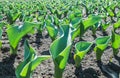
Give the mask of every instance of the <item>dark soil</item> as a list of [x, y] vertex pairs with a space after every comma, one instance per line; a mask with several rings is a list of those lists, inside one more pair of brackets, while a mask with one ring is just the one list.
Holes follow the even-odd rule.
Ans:
[[[105, 51], [102, 57], [102, 62], [100, 62], [96, 61], [96, 57], [95, 53], [92, 48], [81, 62], [81, 66], [78, 68], [75, 67], [73, 57], [72, 59], [75, 49], [74, 51], [74, 46], [71, 50], [70, 56], [68, 61], [67, 65], [63, 74], [63, 78], [113, 78], [113, 77], [110, 77], [107, 73], [103, 71], [103, 67], [105, 69], [109, 69], [114, 70], [117, 75], [119, 74], [120, 66], [120, 52], [116, 58], [112, 56], [112, 63], [109, 63], [109, 61], [111, 57], [113, 52], [111, 47], [108, 47]], [[3, 43], [2, 47], [0, 51], [0, 78], [16, 78], [15, 73], [15, 68], [19, 65], [22, 60], [23, 62], [23, 49], [24, 51], [23, 45], [24, 39], [27, 38], [32, 47], [35, 49], [38, 56], [41, 55], [49, 55], [49, 49], [50, 45], [52, 42], [46, 31], [47, 30], [43, 31], [42, 35], [37, 33], [33, 35], [30, 35], [30, 34], [24, 37], [19, 44], [18, 53], [16, 56], [11, 56], [10, 53], [10, 48], [8, 39], [6, 35], [6, 32], [3, 33], [2, 42]], [[41, 63], [34, 72], [33, 74], [33, 78], [54, 78], [54, 65], [52, 59], [50, 59]], [[87, 41], [91, 41], [91, 42], [95, 40], [95, 38], [92, 34], [91, 30], [89, 30], [84, 34], [83, 39]], [[105, 35], [100, 31], [98, 30], [95, 35], [96, 35], [97, 37]], [[80, 39], [76, 38], [73, 44], [73, 47], [75, 43], [79, 41], [79, 40]], [[110, 34], [110, 28], [108, 28], [107, 33], [108, 34]], [[118, 76], [116, 77], [114, 77], [115, 78], [119, 78]]]

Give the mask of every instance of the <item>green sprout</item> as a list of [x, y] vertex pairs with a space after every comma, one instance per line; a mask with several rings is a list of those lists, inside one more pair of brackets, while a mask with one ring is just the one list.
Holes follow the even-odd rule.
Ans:
[[20, 63], [16, 69], [15, 73], [17, 78], [32, 78], [32, 74], [33, 72], [36, 68], [41, 62], [50, 58], [50, 56], [49, 55], [37, 56], [35, 52], [37, 52], [30, 46], [29, 45], [27, 41], [25, 41], [24, 46], [24, 61]]
[[104, 37], [100, 37], [95, 40], [96, 45], [94, 49], [94, 50], [96, 53], [96, 58], [97, 60], [101, 60], [101, 57], [104, 51], [107, 47], [109, 42], [110, 42], [111, 38], [111, 36], [102, 36]]
[[90, 42], [81, 41], [77, 43], [76, 42], [75, 49], [76, 49], [74, 57], [76, 67], [79, 67], [80, 65], [80, 63], [85, 56], [87, 52], [88, 52], [92, 45], [92, 43]]

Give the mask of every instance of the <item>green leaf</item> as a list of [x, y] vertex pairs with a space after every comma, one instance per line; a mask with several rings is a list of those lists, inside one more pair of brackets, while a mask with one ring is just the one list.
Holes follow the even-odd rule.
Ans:
[[86, 30], [88, 27], [92, 26], [97, 23], [102, 19], [102, 17], [98, 15], [96, 16], [94, 15], [90, 15], [87, 19], [83, 20], [84, 29]]
[[114, 32], [112, 32], [112, 42], [113, 54], [116, 55], [118, 54], [119, 50], [118, 50], [120, 46], [120, 35], [119, 35]]
[[32, 22], [34, 18], [32, 17], [34, 16], [25, 16], [23, 20], [25, 23], [27, 21]]
[[2, 33], [3, 31], [1, 27], [0, 28], [0, 41], [2, 38]]
[[0, 27], [2, 28], [5, 24], [5, 22], [0, 22]]
[[53, 18], [54, 18], [54, 24], [58, 26], [59, 24], [59, 20], [55, 14]]
[[61, 36], [62, 37], [60, 37], [53, 42], [50, 47], [50, 52], [52, 56], [55, 66], [55, 78], [62, 78], [62, 74], [65, 68], [69, 54], [72, 42], [71, 35], [72, 37], [71, 33], [72, 33], [71, 27], [70, 29], [69, 25], [62, 25], [64, 26], [60, 26], [63, 32]]
[[0, 48], [2, 48], [2, 41], [0, 41]]
[[31, 63], [32, 65], [31, 71], [35, 70], [38, 65], [43, 61], [49, 59], [51, 57], [48, 55], [44, 55], [36, 57]]
[[87, 19], [83, 20], [82, 21], [80, 24], [80, 37], [81, 39], [83, 35], [87, 30], [88, 28], [94, 25], [99, 22], [102, 18], [101, 16], [90, 15]]
[[104, 32], [110, 25], [110, 23], [106, 23], [108, 24], [102, 24], [102, 28]]
[[3, 16], [1, 14], [0, 16], [0, 20], [2, 20]]
[[46, 20], [46, 27], [49, 34], [53, 42], [56, 38], [58, 33], [58, 31], [57, 27], [48, 20]]
[[77, 17], [73, 19], [72, 18], [71, 24], [72, 24], [74, 28], [78, 27], [79, 23], [80, 25], [81, 19], [82, 18]]
[[[24, 42], [24, 61], [21, 63], [19, 65], [17, 68], [15, 72], [16, 72], [16, 76], [17, 76], [17, 78], [26, 78], [27, 77], [30, 78], [30, 72], [32, 71], [30, 69], [31, 69], [31, 67], [29, 67], [30, 66], [30, 63], [33, 59], [32, 59], [33, 55], [35, 57], [35, 50], [32, 49], [29, 45], [27, 41]], [[27, 72], [29, 75], [27, 76]], [[29, 68], [30, 68], [30, 69]], [[24, 69], [24, 70], [23, 70]], [[29, 77], [28, 76], [29, 76]]]
[[[24, 77], [28, 77], [27, 74], [29, 71], [30, 73], [30, 68], [29, 70], [30, 66], [30, 62], [28, 62], [22, 69], [21, 74], [20, 72], [20, 76]], [[30, 77], [30, 76], [29, 75], [29, 77]]]
[[120, 27], [120, 19], [115, 23], [113, 24], [114, 30]]
[[15, 49], [15, 52], [11, 52], [11, 54], [16, 54], [18, 44], [21, 39], [21, 38], [34, 29], [34, 27], [38, 24], [27, 22], [26, 21], [23, 25], [19, 26], [13, 26], [7, 29], [7, 33], [10, 44], [10, 46], [11, 46], [14, 51]]
[[12, 24], [18, 19], [16, 18], [19, 18], [21, 14], [21, 12], [15, 13], [11, 13], [13, 12], [9, 11], [6, 13], [7, 19], [11, 25]]
[[69, 19], [71, 20], [75, 18], [75, 17], [74, 13], [70, 13], [72, 14], [69, 14]]
[[36, 51], [30, 46], [29, 45], [27, 41], [25, 41], [24, 46], [24, 61], [21, 63], [19, 65], [16, 69], [15, 73], [17, 77], [18, 78], [31, 78], [32, 76], [33, 71], [34, 71], [39, 64], [43, 61], [48, 59], [49, 58], [51, 57], [48, 55], [41, 56], [37, 56], [35, 53]]
[[116, 14], [117, 18], [119, 18], [120, 16], [120, 12], [119, 10]]
[[17, 78], [24, 78], [26, 77], [21, 77], [20, 74], [22, 70], [23, 66], [24, 68], [25, 63], [23, 62], [22, 61], [16, 69], [15, 73]]
[[95, 53], [96, 51], [96, 56], [97, 60], [101, 60], [101, 57], [104, 51], [107, 47], [109, 42], [110, 42], [111, 38], [111, 36], [102, 36], [104, 37], [100, 37], [95, 40], [96, 44], [95, 48], [94, 49]]
[[107, 9], [108, 14], [112, 17], [114, 17], [115, 14], [114, 13], [110, 8], [110, 7], [105, 8]]
[[76, 43], [75, 46], [76, 51], [74, 56], [75, 64], [78, 68], [80, 65], [80, 63], [84, 57], [91, 47], [92, 45], [92, 43], [83, 41]]
[[80, 35], [80, 27], [75, 27], [77, 28], [72, 28], [72, 41], [78, 36]]

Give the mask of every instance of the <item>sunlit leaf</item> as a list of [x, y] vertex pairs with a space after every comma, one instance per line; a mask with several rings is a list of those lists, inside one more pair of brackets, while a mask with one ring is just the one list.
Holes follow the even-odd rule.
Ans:
[[92, 45], [92, 43], [83, 41], [76, 43], [75, 47], [76, 51], [74, 56], [75, 64], [78, 68], [80, 65], [80, 63], [84, 57], [91, 47]]
[[96, 53], [96, 58], [97, 60], [101, 60], [101, 57], [104, 51], [107, 47], [109, 42], [110, 42], [111, 38], [110, 36], [102, 36], [104, 37], [100, 37], [95, 40], [96, 45], [94, 49], [94, 50]]

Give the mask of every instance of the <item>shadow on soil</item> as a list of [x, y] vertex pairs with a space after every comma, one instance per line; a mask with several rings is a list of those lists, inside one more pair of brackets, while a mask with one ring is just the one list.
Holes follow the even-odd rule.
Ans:
[[89, 68], [84, 70], [83, 71], [81, 66], [78, 68], [77, 69], [76, 67], [75, 74], [77, 77], [78, 78], [99, 78], [97, 73], [93, 68]]
[[35, 43], [37, 44], [37, 48], [41, 47], [40, 46], [41, 43], [42, 45], [41, 38], [43, 39], [42, 33], [37, 33], [36, 36], [36, 41], [35, 39], [36, 42]]
[[[104, 65], [101, 61], [97, 61], [98, 66], [101, 70], [101, 71], [106, 77], [107, 78], [119, 78], [120, 66], [117, 65], [111, 62], [110, 62], [106, 65]], [[78, 78], [99, 78], [99, 74], [92, 68], [90, 68], [83, 70], [81, 65], [79, 68], [76, 68], [75, 73], [75, 74], [77, 77]], [[120, 61], [120, 56], [119, 58], [119, 63]], [[118, 60], [118, 57], [117, 58]]]
[[115, 57], [115, 58], [119, 63], [120, 66], [120, 57], [116, 56]]
[[0, 78], [16, 78], [15, 73], [15, 69], [13, 64], [14, 64], [15, 59], [16, 55], [13, 56], [12, 54], [10, 57], [6, 57], [6, 58], [1, 61], [3, 62], [0, 62]]
[[45, 50], [47, 51], [44, 51], [40, 54], [43, 55], [50, 55], [49, 50]]
[[117, 65], [111, 62], [110, 62], [106, 65], [104, 65], [101, 61], [97, 61], [98, 66], [101, 70], [104, 75], [108, 78], [119, 78], [120, 66]]

